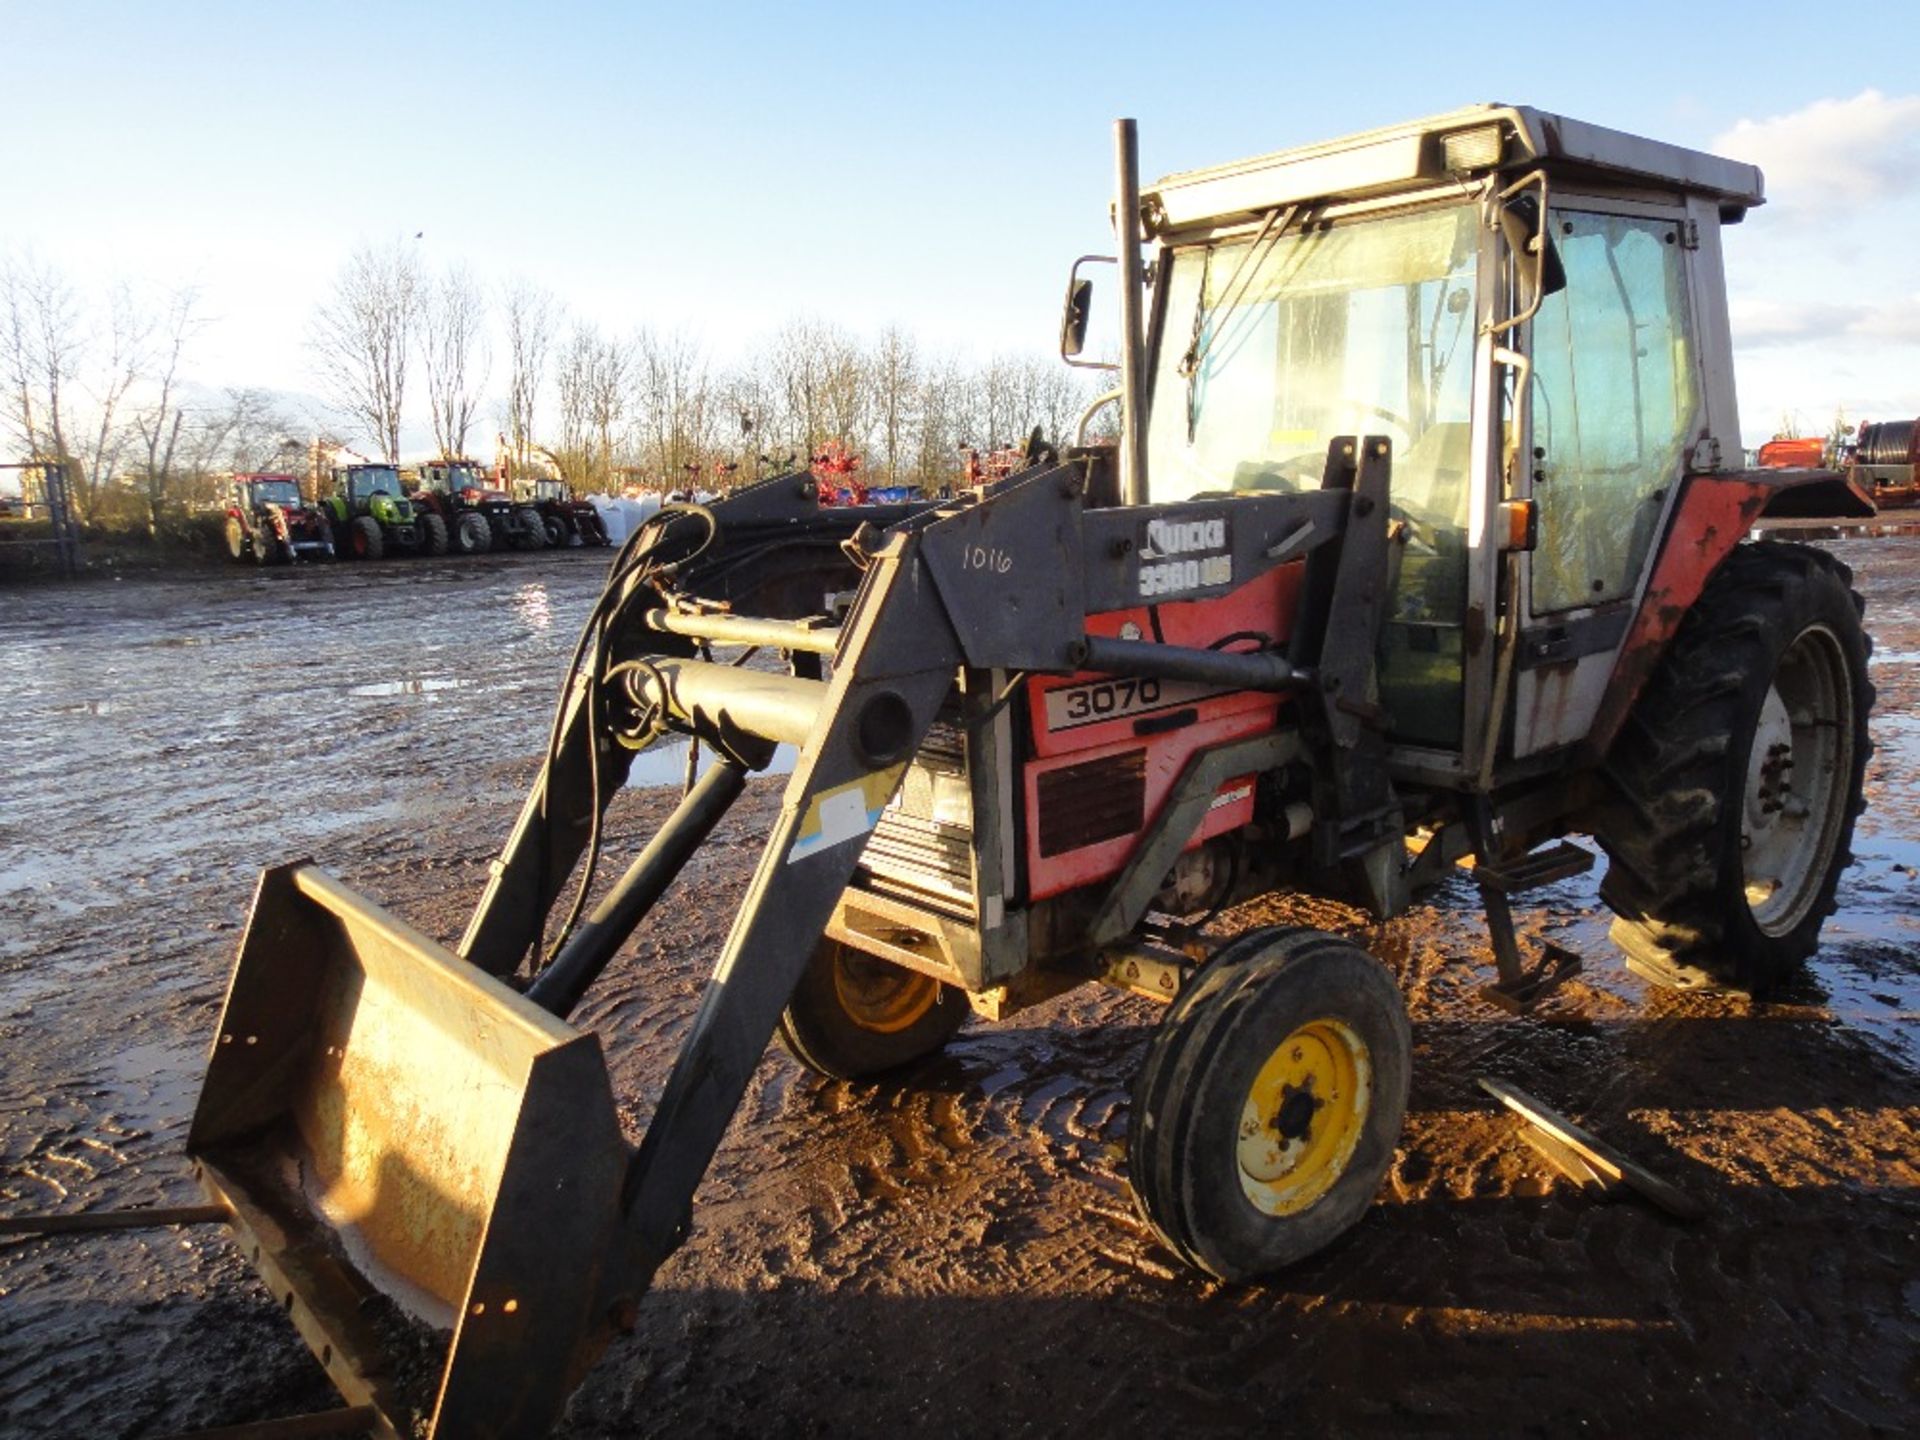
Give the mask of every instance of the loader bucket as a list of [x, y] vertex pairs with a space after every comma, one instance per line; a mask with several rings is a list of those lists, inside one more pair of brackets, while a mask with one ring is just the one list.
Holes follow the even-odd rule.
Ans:
[[187, 1145], [203, 1185], [228, 1210], [240, 1245], [351, 1406], [377, 1406], [385, 1435], [485, 1436], [544, 1432], [610, 1332], [599, 1296], [627, 1162], [597, 1037], [577, 1031], [309, 865], [300, 863], [263, 872], [228, 993]]

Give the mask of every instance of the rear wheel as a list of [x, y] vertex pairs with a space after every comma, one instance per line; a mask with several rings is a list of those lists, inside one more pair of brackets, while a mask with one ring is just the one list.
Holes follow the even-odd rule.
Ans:
[[1253, 931], [1231, 942], [1202, 969], [1165, 1015], [1134, 1089], [1128, 1144], [1129, 1174], [1141, 1211], [1165, 1243], [1190, 1263], [1230, 1282], [1266, 1275], [1321, 1249], [1360, 1220], [1393, 1159], [1408, 1096], [1411, 1043], [1406, 1006], [1391, 975], [1359, 945], [1315, 930], [1284, 928]]
[[959, 990], [932, 977], [869, 956], [824, 936], [801, 978], [780, 1021], [779, 1034], [784, 1046], [803, 1064], [823, 1076], [847, 1080], [864, 1078], [903, 1066], [941, 1048], [964, 1022], [969, 1008]]
[[350, 530], [350, 548], [353, 555], [358, 559], [375, 560], [382, 558], [385, 547], [385, 539], [379, 522], [370, 516], [359, 516], [352, 523]]
[[1814, 951], [1849, 854], [1870, 749], [1866, 723], [1874, 696], [1866, 671], [1870, 646], [1849, 570], [1826, 553], [1807, 546], [1762, 542], [1740, 546], [1712, 578], [1639, 698], [1606, 763], [1613, 794], [1595, 828], [1611, 862], [1600, 893], [1616, 914], [1611, 934], [1636, 972], [1663, 986], [1765, 992], [1788, 979]]
[[427, 555], [434, 556], [442, 556], [447, 553], [449, 546], [449, 535], [445, 520], [440, 515], [430, 513], [423, 516], [421, 520], [422, 548]]
[[491, 528], [484, 514], [477, 511], [467, 511], [459, 515], [453, 538], [454, 547], [463, 555], [485, 554], [492, 546]]

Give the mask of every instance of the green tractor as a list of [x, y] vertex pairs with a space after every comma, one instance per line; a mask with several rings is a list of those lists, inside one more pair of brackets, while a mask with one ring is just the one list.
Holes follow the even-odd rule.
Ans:
[[390, 550], [439, 556], [448, 552], [449, 538], [445, 521], [436, 514], [422, 512], [406, 497], [398, 468], [385, 464], [350, 464], [333, 467], [334, 493], [324, 500], [336, 534], [336, 547], [360, 559], [379, 559]]

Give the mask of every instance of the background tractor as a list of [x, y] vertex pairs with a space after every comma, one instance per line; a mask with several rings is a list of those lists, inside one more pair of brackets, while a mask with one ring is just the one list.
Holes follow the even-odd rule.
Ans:
[[610, 543], [606, 525], [591, 503], [575, 497], [570, 487], [563, 480], [536, 479], [517, 482], [515, 488], [516, 495], [524, 505], [530, 505], [540, 518], [547, 544], [557, 548], [582, 545], [603, 546]]
[[[1470, 857], [1495, 961], [1488, 1001], [1525, 1013], [1578, 968], [1580, 956], [1518, 943], [1512, 898], [1593, 864], [1596, 841], [1626, 963], [1662, 987], [1777, 988], [1813, 953], [1848, 855], [1868, 752], [1868, 641], [1847, 570], [1819, 550], [1745, 539], [1760, 516], [1867, 513], [1859, 492], [1828, 471], [1741, 469], [1719, 232], [1763, 199], [1756, 169], [1521, 107], [1486, 106], [1138, 186], [1132, 122], [1118, 125], [1119, 442], [1034, 449], [1018, 471], [947, 501], [822, 507], [819, 476], [784, 474], [711, 505], [667, 505], [629, 538], [584, 626], [537, 778], [457, 950], [439, 946], [305, 862], [262, 876], [187, 1144], [203, 1184], [332, 1376], [391, 1433], [538, 1434], [689, 1232], [694, 1194], [772, 1036], [822, 1075], [871, 1078], [937, 1051], [969, 1014], [992, 1022], [1079, 985], [1103, 981], [1166, 1003], [1133, 1088], [1126, 1161], [1140, 1211], [1174, 1256], [1228, 1282], [1267, 1276], [1328, 1244], [1364, 1216], [1395, 1155], [1414, 1057], [1406, 1006], [1391, 974], [1352, 939], [1294, 926], [1211, 933], [1222, 907], [1287, 888], [1395, 915]], [[639, 1145], [624, 1139], [597, 1037], [565, 1019], [780, 744], [797, 754], [759, 864]], [[714, 760], [590, 911], [606, 809], [641, 749], [691, 736]], [[401, 1303], [438, 1333], [438, 1386], [410, 1393], [373, 1313]], [[1079, 358], [1092, 292], [1075, 267], [1061, 349]]]
[[450, 526], [461, 553], [477, 553], [489, 549], [538, 549], [548, 544], [548, 533], [538, 509], [511, 496], [494, 482], [491, 473], [472, 460], [441, 460], [427, 463], [420, 468], [421, 488], [414, 498], [418, 505], [442, 516]]
[[322, 508], [304, 503], [297, 478], [288, 474], [236, 474], [228, 501], [224, 531], [229, 554], [237, 561], [250, 555], [260, 564], [284, 563], [296, 559], [332, 559], [335, 553], [332, 528]]
[[378, 559], [390, 551], [443, 555], [449, 547], [449, 535], [444, 520], [437, 514], [419, 511], [405, 497], [398, 468], [383, 464], [350, 464], [333, 468], [334, 493], [321, 502], [330, 510], [336, 545], [359, 559]]

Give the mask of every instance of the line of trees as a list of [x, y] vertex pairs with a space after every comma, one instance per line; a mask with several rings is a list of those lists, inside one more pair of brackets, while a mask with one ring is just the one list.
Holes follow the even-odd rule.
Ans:
[[493, 367], [493, 335], [504, 340], [504, 390], [495, 416], [509, 452], [521, 466], [549, 459], [578, 489], [616, 489], [633, 482], [668, 488], [726, 473], [745, 478], [786, 463], [803, 465], [831, 445], [862, 456], [870, 483], [939, 488], [963, 468], [963, 446], [990, 449], [1019, 442], [1037, 425], [1050, 440], [1062, 438], [1100, 386], [1053, 360], [1018, 354], [976, 364], [926, 352], [907, 331], [892, 325], [869, 342], [826, 320], [792, 319], [738, 364], [718, 365], [694, 336], [645, 328], [620, 336], [568, 313], [555, 295], [519, 278], [490, 297], [464, 268], [429, 277], [406, 242], [364, 247], [350, 258], [317, 308], [308, 341], [326, 397], [396, 464], [415, 356], [425, 384], [434, 442], [444, 455], [462, 455], [473, 445]]
[[415, 246], [398, 242], [357, 248], [314, 308], [303, 346], [327, 415], [298, 415], [264, 389], [211, 390], [191, 381], [195, 345], [208, 323], [198, 290], [145, 291], [123, 284], [86, 296], [53, 265], [22, 255], [0, 256], [0, 431], [22, 457], [66, 461], [75, 509], [83, 523], [135, 521], [157, 531], [168, 514], [216, 498], [223, 477], [238, 470], [303, 470], [311, 454], [340, 443], [398, 464], [404, 426], [425, 409], [434, 446], [444, 455], [492, 459], [496, 433], [523, 473], [549, 463], [581, 491], [739, 483], [838, 448], [860, 456], [867, 483], [937, 489], [959, 478], [966, 447], [988, 450], [1021, 442], [1034, 427], [1057, 442], [1108, 378], [1032, 355], [1004, 355], [981, 362], [933, 352], [897, 325], [865, 338], [823, 319], [792, 319], [732, 364], [718, 363], [695, 335], [642, 328], [620, 335], [569, 312], [554, 294], [522, 278], [491, 288], [460, 267], [429, 275]]
[[64, 462], [75, 516], [82, 523], [133, 522], [153, 532], [188, 504], [211, 499], [231, 472], [303, 463], [306, 445], [294, 437], [301, 428], [267, 392], [246, 387], [209, 392], [190, 385], [187, 369], [193, 342], [206, 326], [198, 291], [190, 286], [157, 295], [118, 283], [100, 297], [87, 297], [55, 266], [29, 257], [11, 254], [0, 258], [0, 429], [20, 458]]

